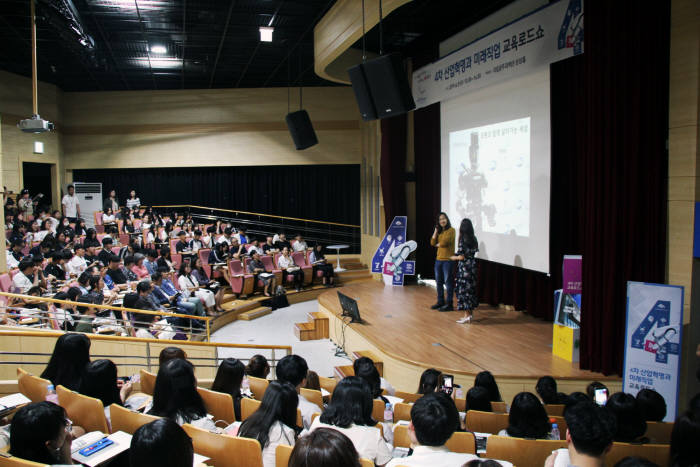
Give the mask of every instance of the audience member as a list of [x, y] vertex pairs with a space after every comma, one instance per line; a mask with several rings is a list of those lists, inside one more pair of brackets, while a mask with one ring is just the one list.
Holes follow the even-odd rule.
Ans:
[[[305, 360], [298, 355], [286, 355], [277, 363], [276, 370], [277, 379], [281, 382], [287, 382], [296, 388], [297, 393], [300, 393], [300, 388], [304, 386], [308, 370], [308, 366]], [[322, 412], [322, 408], [309, 401], [300, 394], [298, 401], [298, 407], [301, 412], [304, 428], [309, 428], [311, 425], [311, 419], [313, 414]]]
[[134, 213], [136, 215], [140, 207], [141, 203], [140, 199], [136, 196], [136, 192], [135, 190], [131, 190], [129, 196], [130, 197], [126, 200], [125, 205], [128, 209], [131, 209]]
[[309, 370], [307, 373], [306, 383], [304, 387], [306, 389], [321, 391], [321, 387], [319, 377], [315, 371]]
[[292, 250], [295, 252], [305, 252], [308, 248], [308, 244], [304, 241], [301, 233], [298, 233], [295, 238], [295, 242], [293, 246], [292, 245]]
[[170, 346], [161, 350], [159, 354], [159, 367], [171, 360], [176, 359], [187, 359], [187, 355], [185, 351], [178, 347]]
[[246, 374], [249, 376], [266, 379], [270, 372], [270, 366], [266, 358], [262, 355], [256, 354], [250, 358], [248, 364], [245, 369]]
[[62, 205], [63, 215], [68, 218], [72, 222], [77, 222], [77, 220], [80, 216], [80, 206], [78, 198], [74, 194], [74, 185], [68, 185], [67, 189], [67, 193], [62, 199]]
[[[236, 420], [241, 420], [241, 400], [243, 396], [241, 392], [241, 387], [245, 373], [245, 367], [240, 360], [233, 358], [224, 358], [219, 366], [214, 380], [211, 387], [212, 391], [230, 394], [232, 398]], [[294, 408], [296, 408], [298, 400], [295, 399]]]
[[608, 389], [604, 384], [597, 381], [594, 381], [589, 384], [586, 389], [587, 394], [590, 399], [591, 400], [595, 402], [595, 393], [596, 389], [604, 389], [606, 393], [606, 394], [610, 394]]
[[529, 392], [521, 392], [514, 397], [509, 414], [509, 423], [508, 427], [498, 433], [501, 436], [506, 436], [522, 438], [546, 439], [550, 436], [551, 426], [549, 419], [543, 406], [535, 395]]
[[644, 414], [633, 395], [619, 392], [612, 395], [605, 406], [616, 418], [616, 424], [617, 430], [613, 439], [618, 442], [648, 442], [643, 436], [646, 431], [646, 422], [644, 419]]
[[330, 428], [338, 430], [347, 436], [352, 441], [360, 456], [371, 460], [377, 465], [382, 466], [391, 460], [392, 456], [390, 451], [381, 434], [380, 430], [375, 426], [377, 422], [372, 417], [373, 401], [370, 387], [361, 377], [351, 376], [341, 380], [333, 391], [332, 398], [328, 406], [319, 417], [311, 424], [310, 431], [322, 428]]
[[17, 268], [23, 257], [22, 251], [25, 247], [25, 243], [23, 239], [19, 238], [15, 238], [15, 239], [11, 241], [10, 248], [6, 252], [6, 262], [8, 269]]
[[45, 283], [43, 280], [43, 274], [40, 268], [34, 265], [33, 259], [23, 259], [18, 266], [18, 272], [16, 272], [12, 280], [14, 289], [21, 294], [25, 294], [33, 287], [38, 286], [45, 287]]
[[131, 393], [132, 389], [132, 382], [124, 382], [117, 377], [117, 367], [111, 360], [101, 359], [89, 363], [86, 366], [83, 378], [78, 392], [84, 395], [98, 399], [102, 402], [107, 420], [111, 420], [109, 406], [112, 404], [123, 405], [126, 400]]
[[482, 371], [475, 376], [474, 386], [478, 386], [486, 388], [489, 392], [491, 402], [503, 402], [498, 386], [493, 375], [488, 371]]
[[178, 277], [178, 282], [181, 293], [186, 298], [194, 297], [200, 300], [206, 308], [210, 316], [215, 316], [216, 307], [216, 302], [214, 294], [212, 291], [205, 288], [201, 288], [199, 283], [196, 278], [192, 275], [192, 269], [189, 262], [183, 261], [179, 268]]
[[79, 390], [86, 366], [90, 361], [90, 340], [83, 334], [68, 333], [60, 336], [57, 340], [54, 349], [47, 366], [41, 374], [41, 378], [50, 380], [54, 386], [62, 385], [67, 388], [75, 391]]
[[660, 467], [659, 465], [644, 458], [632, 456], [627, 456], [616, 463], [614, 467]]
[[663, 421], [666, 415], [667, 409], [666, 403], [663, 397], [655, 390], [644, 388], [637, 393], [636, 399], [638, 406], [642, 413], [646, 421], [659, 422]]
[[290, 383], [273, 381], [267, 387], [258, 410], [245, 420], [240, 427], [238, 436], [257, 439], [262, 449], [263, 463], [264, 467], [275, 467], [276, 458], [275, 453], [276, 447], [281, 444], [294, 446], [296, 436], [296, 421], [298, 397], [296, 390]]
[[313, 272], [315, 276], [317, 271], [321, 271], [322, 275], [322, 281], [323, 285], [333, 285], [335, 279], [333, 266], [328, 263], [323, 252], [323, 246], [317, 242], [309, 256], [309, 262], [313, 267]]
[[367, 357], [361, 357], [353, 362], [354, 375], [363, 379], [369, 385], [373, 399], [381, 399], [385, 404], [389, 402], [387, 399], [382, 396], [382, 391], [379, 373], [372, 360]]
[[674, 467], [687, 467], [700, 465], [700, 451], [698, 448], [698, 442], [700, 439], [700, 411], [691, 409], [680, 415], [675, 421], [671, 438], [671, 465]]
[[13, 418], [10, 427], [10, 448], [9, 453], [13, 456], [29, 461], [50, 465], [73, 464], [71, 457], [72, 436], [71, 432], [72, 426], [63, 408], [53, 403], [45, 402], [31, 403], [19, 409]]
[[536, 384], [535, 388], [538, 395], [543, 404], [559, 404], [560, 402], [558, 398], [557, 391], [557, 384], [555, 380], [550, 376], [544, 376], [539, 378]]
[[485, 387], [475, 386], [468, 390], [466, 396], [466, 411], [473, 410], [487, 412], [492, 412], [492, 410], [489, 391]]
[[581, 392], [574, 392], [569, 395], [566, 400], [564, 411], [564, 416], [568, 408], [578, 403], [583, 402], [590, 402], [591, 400], [585, 393]]
[[334, 429], [320, 428], [305, 436], [299, 439], [296, 443], [289, 460], [288, 467], [360, 467], [359, 455], [352, 441], [344, 434]]
[[116, 194], [116, 192], [113, 188], [109, 193], [108, 197], [104, 200], [103, 205], [103, 212], [107, 212], [109, 208], [115, 213], [119, 212], [119, 205]]
[[283, 282], [286, 283], [289, 275], [293, 275], [293, 283], [297, 292], [303, 288], [304, 274], [300, 267], [296, 265], [290, 254], [290, 251], [288, 247], [283, 247], [281, 250], [281, 254], [277, 259], [277, 267], [282, 270], [283, 276]]
[[415, 393], [425, 395], [433, 392], [437, 389], [440, 384], [441, 377], [441, 373], [437, 370], [431, 368], [424, 371], [421, 376], [419, 383], [418, 389]]
[[[247, 267], [247, 272], [254, 276], [254, 284], [257, 285], [258, 281], [263, 282], [263, 294], [268, 297], [271, 296], [271, 290], [273, 290], [275, 285], [275, 278], [274, 274], [266, 272], [264, 264], [260, 258], [259, 252], [254, 251]], [[284, 275], [284, 267], [283, 270]]]
[[178, 424], [167, 418], [163, 418], [139, 427], [134, 433], [131, 442], [129, 453], [129, 462], [131, 467], [189, 467], [193, 466], [194, 452], [192, 440]]

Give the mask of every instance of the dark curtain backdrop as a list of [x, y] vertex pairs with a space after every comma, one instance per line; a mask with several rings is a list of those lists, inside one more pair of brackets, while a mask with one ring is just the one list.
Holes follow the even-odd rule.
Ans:
[[[552, 163], [551, 167], [550, 276], [537, 272], [486, 261], [479, 261], [479, 294], [482, 302], [513, 305], [535, 316], [552, 319], [552, 290], [561, 287], [561, 262], [563, 254], [582, 254], [584, 258], [581, 345], [581, 368], [610, 374], [622, 372], [624, 337], [626, 282], [630, 280], [664, 282], [666, 238], [668, 77], [670, 8], [667, 2], [651, 8], [638, 9], [635, 2], [627, 1], [586, 3], [586, 41], [585, 54], [551, 65]], [[440, 205], [440, 118], [439, 103], [415, 112], [415, 137], [418, 239], [427, 239]], [[421, 274], [432, 277], [433, 253], [430, 248], [419, 248], [417, 269]], [[644, 46], [631, 46], [631, 38], [644, 38]]]
[[311, 165], [306, 166], [250, 166], [228, 167], [180, 167], [144, 169], [105, 169], [75, 170], [73, 175], [74, 181], [91, 182], [101, 182], [106, 197], [110, 189], [115, 188], [122, 204], [131, 189], [135, 189], [144, 205], [171, 205], [188, 204], [326, 221], [360, 225], [360, 165]]
[[406, 190], [405, 185], [407, 138], [407, 115], [401, 115], [381, 120], [381, 131], [382, 137], [381, 146], [380, 175], [382, 195], [385, 211], [385, 225], [389, 226], [394, 216], [407, 215]]

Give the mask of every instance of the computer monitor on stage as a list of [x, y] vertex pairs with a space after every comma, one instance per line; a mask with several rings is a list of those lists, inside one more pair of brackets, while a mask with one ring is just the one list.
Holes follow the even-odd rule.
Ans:
[[342, 309], [342, 316], [349, 316], [351, 319], [351, 323], [362, 323], [358, 306], [357, 301], [340, 292], [337, 292]]

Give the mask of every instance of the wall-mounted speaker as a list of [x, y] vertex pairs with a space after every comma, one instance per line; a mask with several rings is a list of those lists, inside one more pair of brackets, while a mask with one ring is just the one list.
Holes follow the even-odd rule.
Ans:
[[405, 113], [416, 108], [411, 92], [401, 55], [396, 53], [381, 56], [352, 67], [348, 71], [353, 88], [363, 120], [381, 119]]
[[308, 112], [305, 110], [301, 110], [287, 114], [285, 118], [287, 125], [297, 150], [303, 150], [317, 144], [318, 140], [312, 125]]

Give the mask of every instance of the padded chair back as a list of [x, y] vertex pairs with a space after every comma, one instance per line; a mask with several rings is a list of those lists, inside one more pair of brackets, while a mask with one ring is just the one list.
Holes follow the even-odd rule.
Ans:
[[119, 234], [119, 241], [122, 246], [125, 246], [129, 244], [130, 237], [129, 234], [124, 233], [120, 233], [122, 234]]
[[184, 424], [183, 429], [192, 439], [194, 451], [211, 459], [211, 464], [217, 467], [262, 467], [262, 450], [258, 441], [254, 439], [239, 437], [233, 437], [228, 435], [215, 433], [199, 428], [189, 424]]
[[674, 423], [658, 422], [651, 422], [647, 421], [647, 430], [645, 436], [650, 439], [652, 443], [663, 444], [670, 444], [671, 438], [671, 434], [673, 429]]
[[563, 416], [564, 408], [565, 406], [562, 404], [545, 404], [544, 406], [547, 414], [550, 416]]
[[85, 429], [86, 432], [99, 431], [103, 433], [109, 433], [109, 426], [104, 411], [104, 406], [100, 400], [77, 393], [70, 390], [59, 384], [56, 389], [59, 405], [64, 408], [68, 417], [72, 420], [74, 424]]
[[229, 394], [213, 391], [198, 387], [197, 390], [203, 400], [207, 413], [213, 415], [216, 421], [222, 420], [229, 424], [236, 422], [232, 396]]
[[538, 440], [497, 436], [490, 436], [487, 441], [486, 457], [493, 459], [506, 460], [517, 466], [536, 466], [544, 465], [545, 460], [554, 450], [567, 447], [566, 441], [546, 440]]
[[402, 398], [404, 403], [413, 403], [417, 401], [423, 395], [419, 394], [410, 393], [399, 391], [395, 391], [395, 396], [401, 398]]
[[328, 398], [332, 398], [332, 394], [337, 384], [337, 380], [334, 378], [328, 378], [319, 376], [319, 378], [320, 386], [331, 394]]
[[176, 251], [176, 245], [179, 240], [179, 238], [171, 238], [172, 239], [169, 239], [168, 245], [170, 248], [172, 253]]
[[[171, 258], [174, 270], [178, 271], [182, 262], [182, 254], [176, 253], [171, 253]], [[175, 251], [174, 249], [171, 251]]]
[[18, 382], [19, 392], [28, 398], [33, 402], [40, 402], [46, 399], [47, 388], [51, 383], [50, 381], [30, 374], [21, 368], [17, 368]]
[[1, 275], [0, 276], [0, 290], [3, 292], [9, 293], [11, 292], [12, 284], [12, 280], [9, 275], [10, 274], [5, 273]]
[[303, 252], [295, 252], [293, 253], [292, 254], [292, 258], [295, 264], [300, 267], [305, 267], [307, 266], [305, 256]]
[[459, 399], [455, 398], [454, 401], [457, 408], [459, 412], [465, 412], [466, 410], [466, 399]]
[[158, 417], [130, 410], [116, 404], [112, 404], [110, 407], [110, 419], [113, 432], [122, 431], [133, 435], [133, 434], [139, 427], [156, 420], [161, 417]]
[[396, 421], [400, 420], [411, 421], [411, 414], [410, 414], [413, 404], [409, 403], [395, 403], [394, 406], [394, 420]]
[[[450, 451], [460, 453], [476, 454], [476, 440], [474, 434], [470, 432], [455, 432], [445, 445]], [[394, 431], [394, 446], [399, 447], [409, 448], [411, 443], [407, 425], [397, 425]]]
[[670, 444], [640, 444], [622, 443], [614, 442], [611, 449], [605, 457], [605, 465], [613, 466], [625, 457], [634, 456], [644, 458], [660, 466], [670, 465]]
[[394, 430], [394, 443], [393, 443], [395, 447], [410, 448], [411, 443], [410, 438], [408, 434], [408, 425], [397, 425]]
[[492, 410], [495, 413], [506, 413], [507, 411], [507, 407], [505, 402], [495, 401], [491, 401], [493, 402], [490, 402]]
[[198, 255], [203, 265], [207, 265], [211, 249], [207, 248], [203, 248], [199, 250], [198, 251]]
[[95, 226], [101, 225], [103, 224], [102, 217], [103, 211], [97, 211], [93, 213], [95, 223], [94, 221]]
[[499, 431], [508, 427], [509, 419], [509, 414], [503, 414], [471, 410], [466, 413], [467, 430], [474, 432], [497, 434]]
[[262, 261], [266, 271], [269, 272], [274, 272], [276, 269], [275, 265], [274, 265], [272, 257], [269, 255], [265, 255], [261, 256], [261, 261]]
[[47, 464], [38, 463], [31, 461], [12, 456], [5, 454], [9, 457], [5, 457], [5, 455], [0, 455], [0, 467], [5, 467], [28, 466], [41, 466], [48, 467]]
[[369, 459], [365, 458], [360, 458], [360, 463], [361, 467], [375, 467], [375, 465], [373, 461]]
[[141, 369], [139, 372], [140, 376], [140, 382], [141, 392], [152, 396], [154, 392], [156, 377], [156, 375], [145, 370]]
[[384, 416], [385, 404], [381, 399], [374, 399], [373, 402], [372, 418], [373, 418], [378, 421], [380, 421], [384, 420]]
[[301, 396], [305, 397], [308, 401], [313, 403], [317, 405], [318, 407], [323, 408], [323, 399], [321, 391], [311, 389], [301, 388], [300, 392]]
[[287, 467], [293, 450], [292, 446], [280, 444], [276, 447], [275, 452], [275, 467]]
[[269, 380], [263, 378], [259, 378], [250, 376], [248, 378], [249, 386], [255, 400], [261, 401], [266, 390], [269, 384]]

